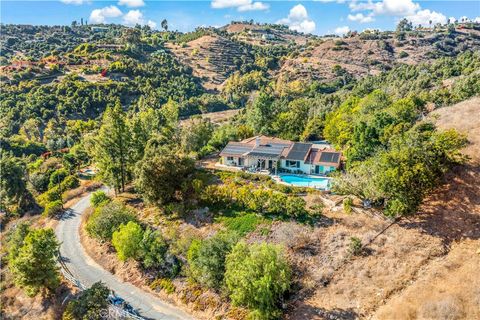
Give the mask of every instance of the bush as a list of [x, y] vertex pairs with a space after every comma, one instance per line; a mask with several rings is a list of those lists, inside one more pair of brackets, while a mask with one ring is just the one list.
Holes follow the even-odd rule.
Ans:
[[65, 178], [60, 185], [61, 186], [61, 190], [66, 191], [64, 190], [73, 189], [79, 187], [80, 185], [79, 179], [75, 176], [72, 175]]
[[301, 198], [293, 196], [288, 196], [285, 205], [285, 211], [288, 216], [297, 217], [304, 215], [306, 212], [305, 206], [306, 204], [305, 200]]
[[140, 245], [141, 247], [141, 257], [142, 263], [145, 268], [157, 268], [161, 267], [165, 265], [165, 257], [168, 248], [167, 244], [159, 232], [155, 231], [148, 227], [143, 234], [143, 237]]
[[69, 302], [63, 315], [62, 320], [81, 320], [83, 319], [100, 320], [105, 318], [101, 315], [108, 310], [109, 304], [107, 300], [110, 290], [102, 282], [96, 282], [88, 289], [82, 292], [78, 298]]
[[176, 288], [170, 279], [164, 278], [160, 279], [157, 279], [153, 281], [150, 285], [150, 288], [153, 290], [157, 290], [155, 289], [159, 288], [163, 290], [168, 294], [171, 294], [175, 292]]
[[50, 189], [46, 192], [37, 197], [37, 202], [41, 205], [45, 207], [49, 202], [52, 202], [57, 200], [61, 200], [61, 194], [59, 189], [58, 186], [56, 186]]
[[362, 253], [363, 247], [362, 242], [359, 238], [355, 237], [351, 237], [350, 240], [349, 252], [354, 255], [359, 255]]
[[137, 221], [132, 211], [125, 207], [121, 202], [113, 201], [101, 207], [97, 208], [93, 214], [89, 218], [87, 222], [86, 229], [90, 236], [103, 240], [111, 240], [113, 234], [122, 224], [126, 224], [131, 221]]
[[105, 204], [110, 201], [110, 199], [106, 194], [104, 191], [100, 190], [93, 193], [92, 194], [90, 200], [91, 205], [96, 208], [103, 204]]
[[290, 287], [291, 272], [289, 267], [280, 247], [264, 243], [260, 244], [248, 244], [244, 242], [239, 242], [233, 249], [231, 253], [227, 256], [226, 263], [225, 282], [231, 299], [234, 305], [244, 306], [252, 310], [251, 318], [268, 319], [278, 317], [280, 314], [278, 307], [284, 295]]
[[238, 235], [234, 233], [220, 233], [212, 237], [201, 241], [197, 240], [193, 241], [189, 249], [187, 256], [187, 260], [189, 264], [189, 275], [191, 279], [204, 286], [215, 289], [220, 289], [223, 283], [225, 268], [225, 260], [227, 255], [238, 240]]
[[50, 189], [60, 184], [68, 175], [68, 174], [67, 170], [63, 169], [59, 169], [53, 172], [50, 177], [49, 182], [48, 188]]
[[44, 213], [43, 213], [45, 216], [52, 217], [62, 213], [63, 209], [63, 204], [61, 200], [54, 200], [56, 201], [49, 202], [45, 207]]
[[144, 232], [141, 226], [135, 222], [131, 221], [126, 224], [120, 225], [119, 229], [113, 233], [112, 238], [112, 243], [117, 252], [117, 254], [120, 260], [125, 261], [130, 258], [138, 260], [141, 256], [141, 243], [143, 238]]
[[350, 214], [352, 212], [352, 208], [353, 202], [352, 198], [351, 198], [348, 197], [343, 200], [343, 211], [344, 209], [345, 213]]

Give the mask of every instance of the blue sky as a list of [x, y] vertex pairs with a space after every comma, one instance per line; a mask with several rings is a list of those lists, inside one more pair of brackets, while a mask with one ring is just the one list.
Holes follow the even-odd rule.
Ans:
[[222, 26], [233, 20], [254, 20], [258, 22], [282, 23], [297, 31], [318, 34], [334, 33], [341, 34], [349, 30], [362, 30], [372, 28], [384, 30], [392, 30], [401, 18], [406, 17], [415, 24], [429, 25], [429, 21], [444, 23], [449, 19], [459, 19], [463, 17], [480, 22], [480, 1], [454, 1], [374, 0], [366, 1], [328, 0], [306, 1], [219, 0], [203, 1], [178, 1], [118, 0], [112, 1], [78, 0], [29, 1], [13, 0], [1, 0], [1, 23], [56, 25], [70, 25], [73, 20], [79, 21], [83, 18], [91, 23], [120, 23], [128, 25], [147, 24], [158, 29], [163, 18], [168, 20], [170, 29], [189, 32], [199, 26]]

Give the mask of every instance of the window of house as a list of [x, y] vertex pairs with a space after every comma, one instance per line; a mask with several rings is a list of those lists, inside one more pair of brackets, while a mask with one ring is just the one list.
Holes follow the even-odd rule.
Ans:
[[233, 161], [234, 159], [234, 157], [228, 156], [227, 159], [227, 161]]
[[299, 161], [286, 160], [286, 167], [293, 167], [298, 168], [300, 165]]

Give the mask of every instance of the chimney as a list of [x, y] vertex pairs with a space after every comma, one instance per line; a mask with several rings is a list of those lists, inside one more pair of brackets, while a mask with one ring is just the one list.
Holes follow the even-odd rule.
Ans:
[[255, 140], [255, 147], [259, 147], [260, 143], [260, 138], [258, 135]]

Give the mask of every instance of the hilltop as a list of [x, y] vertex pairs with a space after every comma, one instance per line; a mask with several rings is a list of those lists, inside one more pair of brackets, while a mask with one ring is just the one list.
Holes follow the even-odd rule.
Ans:
[[[144, 35], [127, 36], [125, 27], [113, 25], [103, 27], [87, 26], [68, 27], [2, 26], [2, 50], [0, 74], [7, 79], [26, 79], [34, 77], [53, 78], [60, 75], [57, 69], [64, 69], [65, 73], [82, 73], [87, 81], [100, 81], [101, 77], [90, 76], [99, 75], [102, 70], [108, 70], [111, 63], [125, 56], [124, 48], [138, 41], [144, 53], [133, 56], [139, 63], [147, 62], [155, 51], [161, 51], [170, 55], [188, 69], [206, 91], [221, 90], [229, 77], [236, 72], [245, 73], [256, 68], [265, 66], [270, 78], [312, 80], [328, 83], [348, 77], [359, 78], [369, 75], [376, 75], [399, 64], [414, 65], [448, 56], [455, 56], [466, 51], [478, 51], [480, 47], [480, 24], [458, 24], [454, 28], [420, 29], [408, 32], [400, 37], [394, 32], [366, 31], [359, 33], [353, 32], [344, 37], [307, 35], [292, 31], [280, 25], [235, 22], [220, 28], [200, 28], [191, 33], [165, 32], [143, 30]], [[121, 79], [125, 74], [113, 74], [113, 80]]]

